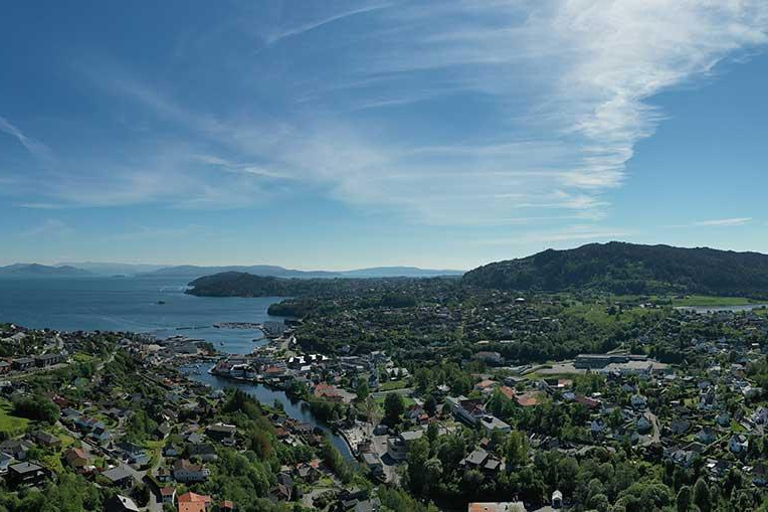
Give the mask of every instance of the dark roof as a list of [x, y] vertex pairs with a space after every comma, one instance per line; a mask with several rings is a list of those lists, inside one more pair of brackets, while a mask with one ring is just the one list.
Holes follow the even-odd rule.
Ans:
[[121, 467], [117, 467], [103, 472], [102, 475], [106, 478], [113, 482], [116, 482], [124, 480], [128, 478], [132, 478], [132, 475], [125, 468]]
[[43, 468], [36, 464], [28, 462], [24, 462], [10, 466], [9, 465], [9, 470], [19, 474], [26, 474], [43, 470]]

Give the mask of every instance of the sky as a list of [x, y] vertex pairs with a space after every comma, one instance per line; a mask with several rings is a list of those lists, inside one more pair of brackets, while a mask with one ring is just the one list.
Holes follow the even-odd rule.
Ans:
[[387, 1], [268, 1], [65, 2], [32, 0], [5, 5], [0, 29], [0, 264], [19, 262], [109, 261], [169, 264], [274, 264], [303, 269], [344, 269], [389, 265], [462, 269], [545, 250], [613, 240], [768, 252], [768, 143], [768, 3], [762, 0]]

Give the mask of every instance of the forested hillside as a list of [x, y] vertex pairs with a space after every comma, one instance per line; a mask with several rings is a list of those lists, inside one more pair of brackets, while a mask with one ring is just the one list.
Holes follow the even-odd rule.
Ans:
[[524, 258], [491, 263], [468, 272], [463, 279], [463, 283], [488, 288], [527, 291], [560, 291], [582, 289], [591, 289], [621, 294], [656, 293], [689, 293], [737, 296], [768, 297], [768, 256], [758, 253], [725, 251], [706, 248], [680, 248], [663, 245], [648, 246], [617, 242], [604, 244], [591, 244], [569, 250], [549, 250]]

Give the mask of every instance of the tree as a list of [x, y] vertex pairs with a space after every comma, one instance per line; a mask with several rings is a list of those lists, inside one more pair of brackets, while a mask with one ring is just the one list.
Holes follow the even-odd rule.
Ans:
[[588, 504], [589, 508], [594, 510], [598, 512], [607, 512], [610, 508], [610, 503], [606, 495], [602, 493], [597, 493], [590, 498]]
[[509, 433], [505, 448], [505, 452], [507, 459], [507, 464], [514, 466], [525, 465], [528, 461], [528, 453], [529, 445], [528, 440], [524, 433], [516, 430]]
[[697, 480], [694, 486], [692, 495], [694, 504], [703, 512], [710, 512], [711, 508], [711, 498], [709, 488], [706, 482], [701, 478]]
[[407, 467], [408, 481], [412, 490], [416, 494], [426, 494], [429, 485], [426, 467], [430, 450], [428, 441], [423, 437], [412, 442], [409, 451], [407, 459], [408, 464]]
[[424, 405], [424, 409], [429, 416], [431, 417], [435, 415], [437, 411], [437, 401], [434, 395], [430, 394], [426, 399]]
[[363, 380], [357, 387], [356, 390], [357, 399], [364, 402], [369, 395], [370, 391], [367, 382]]
[[395, 391], [391, 393], [387, 394], [385, 401], [385, 414], [388, 424], [393, 425], [399, 423], [401, 416], [405, 410], [404, 402], [401, 395]]
[[677, 495], [676, 502], [677, 512], [688, 512], [690, 508], [691, 502], [691, 488], [688, 486], [682, 486], [679, 491]]
[[439, 428], [436, 423], [430, 423], [427, 428], [426, 432], [426, 436], [429, 442], [431, 449], [434, 450], [436, 441], [437, 441], [439, 434]]
[[59, 419], [60, 413], [59, 408], [51, 400], [44, 396], [36, 394], [15, 399], [13, 403], [15, 415], [37, 421], [41, 421], [53, 424]]

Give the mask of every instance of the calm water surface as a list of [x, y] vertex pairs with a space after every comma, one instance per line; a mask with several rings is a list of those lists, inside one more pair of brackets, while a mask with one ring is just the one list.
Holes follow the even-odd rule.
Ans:
[[109, 330], [153, 333], [160, 337], [182, 334], [194, 338], [202, 338], [215, 343], [218, 349], [232, 353], [248, 353], [259, 344], [251, 341], [262, 336], [260, 330], [220, 329], [212, 327], [215, 322], [263, 322], [267, 320], [283, 320], [266, 314], [268, 306], [281, 298], [214, 298], [190, 296], [184, 293], [189, 278], [143, 278], [80, 277], [75, 278], [26, 279], [6, 278], [0, 279], [0, 322], [10, 322], [33, 328], [48, 327], [59, 330]]

